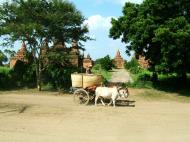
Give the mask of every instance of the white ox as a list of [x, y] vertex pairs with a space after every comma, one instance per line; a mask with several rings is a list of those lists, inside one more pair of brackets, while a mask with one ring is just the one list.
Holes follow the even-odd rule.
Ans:
[[100, 98], [101, 101], [104, 106], [105, 106], [105, 103], [103, 102], [103, 98], [108, 99], [110, 99], [110, 103], [107, 105], [111, 105], [113, 101], [113, 105], [115, 108], [115, 103], [118, 97], [123, 97], [127, 98], [129, 94], [128, 89], [126, 88], [119, 88], [115, 86], [113, 87], [97, 87], [95, 91], [95, 105], [97, 105], [97, 100]]

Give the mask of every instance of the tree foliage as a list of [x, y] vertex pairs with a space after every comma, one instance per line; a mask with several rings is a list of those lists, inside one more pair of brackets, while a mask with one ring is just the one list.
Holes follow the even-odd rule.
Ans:
[[112, 26], [110, 30], [110, 36], [114, 39], [122, 38], [120, 39], [127, 44], [127, 48], [126, 52], [129, 53], [132, 49], [138, 54], [144, 56], [151, 61], [151, 68], [153, 71], [167, 73], [176, 73], [180, 75], [184, 75], [190, 71], [190, 34], [190, 0], [144, 0], [142, 4], [126, 3], [123, 9], [123, 15], [117, 19], [112, 19]]
[[37, 44], [47, 38], [49, 43], [55, 39], [65, 42], [71, 42], [73, 39], [78, 40], [86, 40], [88, 37], [83, 35], [88, 31], [87, 27], [81, 25], [83, 24], [84, 18], [81, 14], [75, 7], [73, 4], [67, 1], [59, 0], [13, 0], [12, 4], [7, 2], [2, 5], [0, 9], [0, 15], [1, 19], [0, 23], [1, 35], [9, 35], [9, 40], [14, 41], [19, 40], [26, 41], [30, 44]]
[[99, 64], [102, 69], [107, 70], [107, 71], [112, 69], [112, 67], [114, 67], [113, 63], [109, 55], [108, 55], [104, 57], [96, 60], [95, 63], [95, 64]]
[[3, 64], [4, 61], [5, 63], [8, 59], [6, 55], [0, 50], [0, 66], [4, 65]]
[[29, 52], [32, 52], [36, 66], [36, 70], [37, 82], [39, 90], [41, 85], [41, 79], [42, 65], [43, 59], [41, 56], [41, 48], [43, 47], [44, 41], [48, 44], [52, 44], [55, 40], [62, 41], [60, 42], [71, 44], [72, 40], [81, 41], [85, 41], [90, 38], [85, 35], [88, 31], [87, 27], [83, 25], [84, 20], [85, 20], [80, 11], [75, 8], [74, 4], [64, 0], [14, 0], [11, 2], [7, 2], [3, 3], [0, 7], [0, 36], [4, 37], [5, 45], [12, 43], [19, 40], [25, 42]]
[[13, 87], [24, 87], [22, 86], [30, 87], [34, 87], [36, 84], [35, 80], [36, 76], [35, 71], [35, 64], [31, 63], [32, 62], [26, 63], [25, 63], [21, 61], [18, 60], [15, 65], [14, 70], [13, 68], [11, 74], [12, 76], [12, 80], [14, 80], [15, 86]]
[[136, 74], [140, 72], [141, 70], [140, 66], [136, 58], [134, 56], [130, 61], [126, 62], [125, 63], [125, 68], [131, 72], [131, 73]]
[[50, 51], [43, 57], [48, 61], [44, 63], [44, 67], [45, 65], [46, 67], [44, 71], [46, 76], [45, 78], [45, 82], [47, 82], [53, 85], [54, 88], [58, 89], [65, 88], [69, 88], [71, 85], [71, 73], [76, 72], [78, 71], [77, 67], [73, 67], [70, 61], [70, 55], [67, 54], [67, 53], [56, 51]]
[[10, 68], [6, 67], [4, 67], [0, 66], [0, 89], [4, 89], [9, 87], [14, 84], [11, 82], [11, 79], [12, 75], [11, 77], [12, 73], [11, 75], [12, 70]]

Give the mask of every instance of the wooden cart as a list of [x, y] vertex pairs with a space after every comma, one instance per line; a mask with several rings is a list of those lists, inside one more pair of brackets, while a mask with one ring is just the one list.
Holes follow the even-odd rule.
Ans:
[[74, 102], [78, 104], [81, 104], [86, 105], [91, 101], [94, 99], [95, 95], [95, 91], [96, 87], [101, 85], [103, 80], [102, 81], [102, 77], [101, 75], [89, 74], [85, 74], [73, 73], [75, 74], [71, 74], [72, 86], [72, 87], [74, 94], [73, 93], [74, 98]]

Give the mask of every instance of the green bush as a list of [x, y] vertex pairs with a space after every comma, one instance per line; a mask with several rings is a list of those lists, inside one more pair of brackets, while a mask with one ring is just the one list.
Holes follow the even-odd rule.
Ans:
[[132, 83], [126, 83], [127, 88], [128, 87], [141, 88], [149, 88], [147, 89], [153, 88], [153, 83], [150, 81], [143, 81], [137, 80]]
[[7, 62], [8, 59], [6, 55], [0, 50], [0, 66], [4, 65], [3, 64], [3, 62]]
[[48, 66], [44, 72], [43, 77], [43, 83], [46, 84], [51, 84], [54, 89], [59, 89], [57, 90], [64, 88], [69, 88], [71, 85], [71, 73], [78, 72], [79, 70], [78, 68], [72, 67], [64, 67], [60, 65], [62, 64], [52, 64]]
[[9, 88], [13, 85], [14, 85], [12, 81], [12, 70], [10, 68], [6, 67], [0, 67], [0, 89], [5, 89]]
[[9, 75], [9, 74], [11, 71], [12, 70], [8, 67], [6, 67], [0, 66], [0, 73], [3, 74]]
[[95, 64], [99, 64], [100, 65], [102, 69], [107, 71], [112, 69], [114, 66], [112, 61], [110, 57], [108, 56], [110, 55], [108, 55], [104, 57], [96, 60], [95, 63]]
[[134, 56], [131, 60], [131, 61], [125, 63], [125, 68], [130, 71], [132, 77], [134, 82], [130, 83], [127, 83], [126, 85], [131, 87], [144, 88], [151, 88], [153, 87], [152, 76], [152, 72], [149, 71], [145, 69], [142, 69], [139, 64], [137, 59]]
[[12, 74], [12, 78], [14, 81], [16, 85], [16, 87], [31, 87], [35, 86], [36, 82], [36, 77], [35, 66], [36, 65], [32, 64], [25, 63], [21, 61], [17, 61], [17, 62], [13, 70]]
[[3, 89], [13, 89], [19, 87], [33, 87], [35, 85], [36, 77], [35, 71], [33, 65], [29, 64], [26, 64], [18, 60], [14, 68], [12, 69], [11, 69], [8, 67], [0, 67], [0, 88]]
[[141, 71], [137, 76], [137, 80], [142, 81], [152, 81], [152, 73], [147, 70], [141, 70]]
[[126, 62], [125, 63], [125, 68], [131, 72], [131, 73], [136, 74], [140, 73], [141, 71], [140, 65], [139, 64], [136, 58], [134, 57], [130, 60], [132, 61]]
[[141, 69], [138, 73], [138, 74], [131, 73], [131, 77], [133, 78], [133, 82], [127, 83], [125, 84], [130, 87], [143, 88], [153, 88], [152, 76], [152, 72], [149, 71], [144, 69]]
[[102, 69], [100, 64], [97, 64], [97, 63], [93, 66], [92, 71], [96, 72], [101, 70]]
[[111, 73], [109, 71], [102, 69], [100, 64], [95, 64], [92, 69], [92, 72], [95, 74], [99, 74], [103, 76], [103, 82], [104, 84], [108, 82], [108, 81], [111, 77]]

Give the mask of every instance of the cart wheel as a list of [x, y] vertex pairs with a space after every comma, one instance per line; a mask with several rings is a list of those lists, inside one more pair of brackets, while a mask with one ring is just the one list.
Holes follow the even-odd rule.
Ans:
[[89, 96], [88, 92], [86, 90], [82, 89], [79, 89], [75, 91], [74, 94], [74, 102], [78, 104], [80, 104], [87, 105], [88, 104], [90, 99]]

